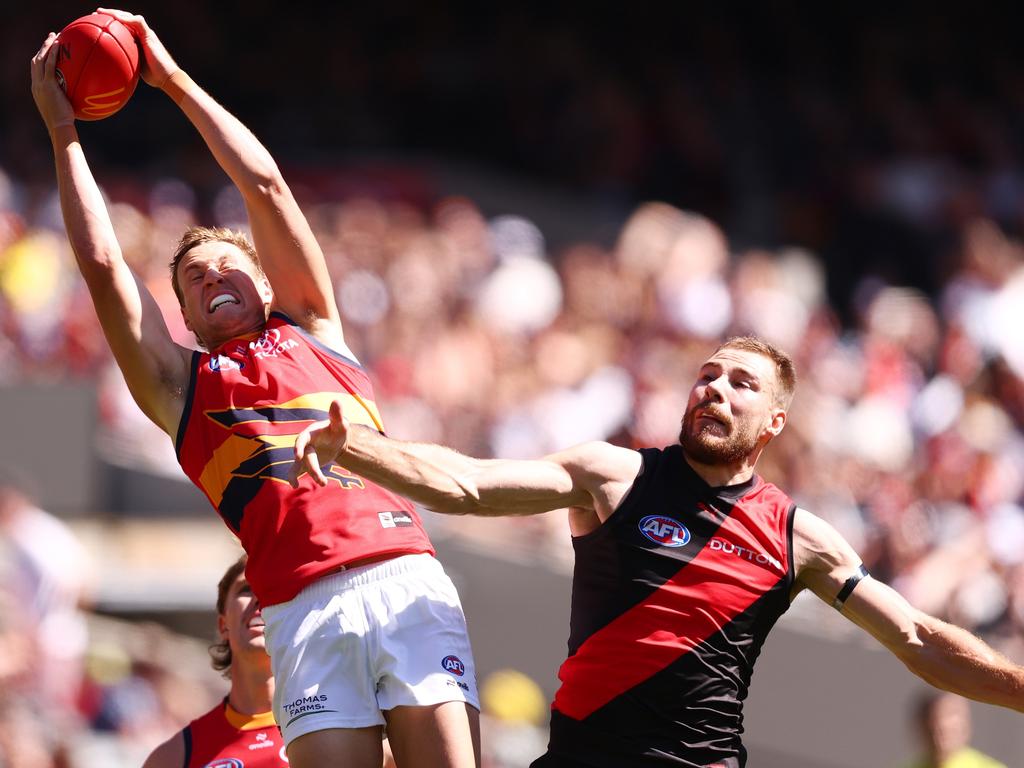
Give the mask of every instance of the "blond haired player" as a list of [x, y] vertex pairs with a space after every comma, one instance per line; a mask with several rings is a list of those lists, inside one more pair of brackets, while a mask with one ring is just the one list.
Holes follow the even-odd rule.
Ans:
[[274, 708], [293, 767], [380, 768], [383, 724], [402, 768], [467, 768], [478, 764], [478, 702], [472, 657], [460, 602], [410, 502], [336, 465], [322, 468], [331, 487], [317, 490], [311, 481], [293, 490], [287, 480], [294, 436], [311, 421], [325, 417], [329, 402], [342, 396], [356, 419], [383, 430], [368, 376], [347, 348], [324, 256], [275, 161], [251, 132], [184, 73], [142, 17], [108, 10], [134, 32], [143, 53], [142, 79], [167, 94], [196, 129], [244, 199], [254, 242], [224, 229], [187, 230], [172, 260], [172, 278], [185, 323], [204, 350], [187, 349], [173, 342], [154, 299], [128, 268], [79, 140], [70, 106], [55, 79], [54, 33], [46, 38], [31, 64], [33, 97], [51, 138], [66, 230], [110, 347], [139, 408], [174, 440], [181, 466], [240, 540], [249, 557], [245, 575], [260, 603], [276, 682]]

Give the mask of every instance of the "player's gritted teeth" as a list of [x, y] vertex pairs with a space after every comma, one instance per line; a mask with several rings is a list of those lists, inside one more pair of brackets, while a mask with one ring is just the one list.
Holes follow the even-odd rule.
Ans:
[[212, 314], [219, 308], [227, 304], [239, 304], [239, 300], [231, 294], [223, 293], [214, 297], [209, 304], [209, 313]]

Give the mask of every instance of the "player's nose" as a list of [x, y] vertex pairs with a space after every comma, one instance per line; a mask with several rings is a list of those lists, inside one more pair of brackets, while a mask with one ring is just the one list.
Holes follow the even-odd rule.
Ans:
[[726, 378], [724, 374], [706, 383], [706, 397], [714, 400], [718, 402], [725, 402], [724, 389]]

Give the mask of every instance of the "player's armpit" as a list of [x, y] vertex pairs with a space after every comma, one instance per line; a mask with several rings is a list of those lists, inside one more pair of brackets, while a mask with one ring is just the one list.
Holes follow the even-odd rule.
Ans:
[[566, 505], [584, 509], [589, 508], [595, 510], [601, 523], [609, 518], [632, 487], [642, 468], [642, 459], [639, 452], [600, 441], [591, 441], [548, 456], [546, 460], [556, 463], [569, 474], [575, 487], [585, 492], [586, 504], [570, 503]]
[[334, 350], [344, 344], [341, 328], [341, 319], [336, 302], [334, 288], [322, 250], [283, 177], [279, 173], [271, 183], [261, 186], [259, 195], [248, 195], [245, 202], [250, 221], [254, 245], [260, 257], [262, 266], [274, 292], [274, 307], [288, 315], [298, 324]]
[[[793, 555], [796, 579], [793, 595], [806, 587], [828, 604], [833, 604], [843, 591], [849, 579], [856, 576], [862, 564], [860, 558], [851, 546], [833, 526], [802, 508], [797, 508], [794, 513], [793, 536]], [[858, 587], [854, 583], [853, 592]]]
[[180, 731], [152, 751], [141, 768], [181, 768], [185, 763], [185, 748], [182, 733]]
[[145, 415], [171, 436], [176, 433], [184, 401], [184, 393], [190, 373], [191, 352], [173, 341], [158, 305], [146, 286], [132, 274], [128, 266], [121, 261], [110, 268], [102, 277], [83, 269], [104, 334], [134, 399]]

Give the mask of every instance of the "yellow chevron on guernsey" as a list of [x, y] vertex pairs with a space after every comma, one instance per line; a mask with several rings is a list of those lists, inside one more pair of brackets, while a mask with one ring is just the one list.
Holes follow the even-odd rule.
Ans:
[[[215, 506], [219, 508], [225, 488], [232, 477], [239, 476], [237, 470], [249, 459], [261, 450], [293, 446], [298, 432], [308, 424], [308, 419], [282, 419], [272, 420], [267, 417], [244, 416], [227, 423], [220, 419], [214, 418], [212, 414], [221, 414], [235, 409], [211, 409], [204, 414], [222, 428], [234, 432], [213, 453], [200, 475], [199, 484]], [[369, 426], [382, 431], [380, 416], [375, 404], [358, 396], [333, 392], [320, 392], [303, 395], [283, 403], [262, 405], [236, 410], [254, 415], [264, 408], [287, 412], [316, 411], [320, 419], [326, 419], [329, 406], [335, 399], [340, 400], [346, 417], [351, 423]], [[240, 435], [233, 430], [243, 424], [264, 424], [269, 426], [289, 423], [296, 425], [296, 434], [270, 434]]]
[[114, 113], [120, 105], [120, 99], [111, 100], [109, 98], [125, 92], [125, 87], [123, 86], [118, 89], [103, 93], [90, 95], [85, 98], [85, 105], [81, 111], [93, 117], [104, 117]]

